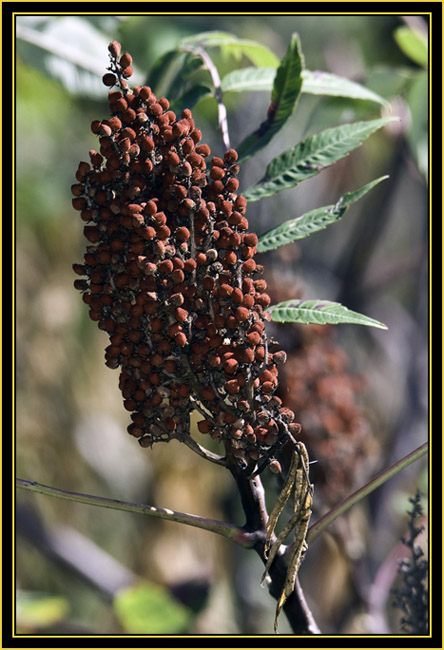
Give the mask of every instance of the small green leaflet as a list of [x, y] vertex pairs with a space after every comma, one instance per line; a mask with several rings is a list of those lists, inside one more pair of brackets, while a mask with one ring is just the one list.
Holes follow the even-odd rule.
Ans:
[[293, 188], [301, 182], [318, 174], [325, 168], [343, 158], [351, 151], [361, 145], [363, 141], [380, 128], [398, 118], [382, 118], [376, 120], [357, 122], [327, 129], [308, 138], [275, 158], [269, 163], [264, 176], [258, 183], [246, 189], [243, 193], [247, 201], [255, 201], [265, 197], [269, 197], [282, 190]]
[[305, 324], [337, 324], [344, 323], [357, 324], [374, 327], [382, 329], [388, 329], [384, 324], [366, 316], [352, 311], [338, 303], [324, 300], [314, 299], [316, 300], [291, 300], [283, 302], [268, 308], [267, 311], [271, 313], [272, 320], [276, 322], [289, 322]]
[[358, 200], [376, 185], [389, 177], [383, 176], [367, 184], [356, 191], [346, 194], [338, 200], [336, 204], [327, 205], [310, 211], [299, 217], [285, 222], [261, 235], [257, 245], [257, 251], [261, 253], [265, 252], [307, 237], [315, 232], [325, 228], [329, 225], [338, 221], [350, 205]]
[[266, 146], [287, 121], [294, 109], [302, 88], [302, 79], [301, 74], [303, 66], [303, 61], [298, 36], [293, 33], [287, 52], [275, 74], [271, 96], [271, 100], [266, 119], [258, 128], [238, 145], [237, 150], [239, 157], [238, 162], [245, 162], [257, 152]]
[[[306, 94], [325, 95], [372, 101], [388, 107], [389, 103], [384, 98], [363, 86], [357, 83], [327, 72], [303, 70], [302, 75], [303, 84], [301, 92]], [[221, 84], [223, 92], [266, 91], [271, 91], [276, 73], [275, 68], [269, 67], [256, 68], [251, 66], [229, 72], [222, 80]]]

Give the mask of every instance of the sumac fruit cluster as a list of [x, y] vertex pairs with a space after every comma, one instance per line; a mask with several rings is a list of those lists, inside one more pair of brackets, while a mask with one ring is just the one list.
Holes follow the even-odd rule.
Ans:
[[88, 243], [83, 263], [72, 265], [79, 277], [75, 282], [89, 308], [89, 315], [111, 338], [104, 357], [109, 368], [121, 368], [119, 385], [132, 421], [127, 430], [144, 446], [190, 435], [190, 412], [200, 411], [199, 431], [225, 443], [225, 451], [242, 469], [268, 465], [281, 444], [299, 430], [292, 413], [275, 394], [278, 382], [278, 365], [286, 360], [284, 351], [270, 352], [265, 327], [270, 301], [262, 275], [263, 269], [255, 260], [257, 236], [248, 230], [245, 198], [237, 193], [239, 169], [236, 150], [230, 149], [221, 157], [209, 159], [210, 148], [201, 142], [202, 134], [195, 124], [190, 110], [184, 110], [179, 118], [169, 107], [168, 99], [156, 97], [149, 86], [129, 88], [127, 80], [132, 74], [131, 57], [115, 40], [109, 46], [111, 64], [103, 79], [106, 86], [118, 85], [108, 93], [110, 118], [92, 122], [91, 131], [99, 137], [99, 151], [89, 151], [90, 162], [80, 162], [76, 175], [77, 181], [72, 187], [74, 209], [79, 210]]

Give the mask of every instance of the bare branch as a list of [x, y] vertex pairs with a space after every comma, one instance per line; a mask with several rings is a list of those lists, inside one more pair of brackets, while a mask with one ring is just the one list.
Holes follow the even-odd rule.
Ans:
[[215, 454], [211, 452], [202, 446], [194, 440], [189, 434], [184, 434], [175, 436], [176, 439], [183, 443], [200, 456], [214, 463], [219, 465], [226, 466], [225, 457]]
[[233, 524], [191, 514], [174, 511], [166, 508], [159, 508], [152, 506], [103, 497], [68, 491], [22, 479], [16, 477], [16, 486], [22, 489], [62, 499], [93, 506], [142, 514], [199, 528], [219, 534], [245, 547], [251, 547], [254, 542], [254, 537], [243, 529]]

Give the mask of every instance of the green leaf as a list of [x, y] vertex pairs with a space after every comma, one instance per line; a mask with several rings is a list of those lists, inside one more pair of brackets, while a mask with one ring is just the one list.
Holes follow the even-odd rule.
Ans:
[[429, 112], [428, 109], [428, 74], [426, 70], [416, 71], [415, 76], [410, 85], [406, 94], [406, 99], [411, 115], [411, 123], [406, 135], [409, 146], [416, 162], [418, 168], [426, 179], [428, 176], [429, 152], [428, 123]]
[[256, 184], [248, 188], [243, 194], [248, 201], [255, 201], [265, 197], [271, 196], [280, 191], [294, 187], [303, 181], [316, 175], [326, 168], [344, 157], [351, 151], [357, 147], [374, 132], [397, 118], [383, 118], [375, 120], [353, 123], [327, 129], [306, 139], [291, 149], [286, 151], [271, 161], [266, 170], [264, 177]]
[[[333, 74], [323, 72], [303, 70], [301, 74], [303, 81], [301, 93], [320, 95], [338, 96], [353, 99], [372, 101], [388, 107], [389, 103], [384, 98], [363, 86], [359, 84]], [[227, 92], [266, 91], [271, 90], [276, 72], [273, 67], [263, 68], [248, 67], [228, 73], [222, 80], [222, 91]]]
[[273, 87], [273, 82], [277, 70], [273, 67], [245, 67], [231, 72], [225, 75], [221, 81], [221, 87], [223, 92], [267, 91], [271, 91]]
[[338, 303], [324, 300], [314, 299], [316, 300], [291, 300], [283, 302], [268, 308], [267, 311], [271, 313], [272, 320], [276, 322], [290, 322], [306, 324], [333, 324], [346, 323], [357, 324], [375, 327], [382, 329], [388, 329], [385, 325], [364, 315], [352, 311]]
[[196, 46], [206, 49], [213, 47], [219, 47], [223, 55], [231, 55], [239, 60], [244, 55], [248, 57], [256, 66], [272, 66], [276, 68], [279, 64], [279, 59], [273, 52], [263, 45], [251, 40], [239, 38], [233, 34], [221, 31], [209, 31], [184, 38], [179, 41], [179, 47]]
[[286, 54], [275, 74], [270, 105], [267, 112], [267, 118], [253, 133], [240, 143], [237, 149], [239, 157], [239, 162], [244, 162], [266, 146], [287, 121], [293, 111], [301, 91], [302, 83], [301, 75], [303, 63], [298, 36], [293, 34]]
[[180, 65], [174, 65], [169, 76], [168, 85], [164, 88], [163, 93], [169, 100], [172, 103], [178, 99], [186, 92], [190, 91], [196, 84], [196, 74], [204, 68], [204, 64], [200, 56], [188, 51], [180, 61]]
[[[103, 97], [103, 89], [102, 76], [109, 64], [109, 59], [107, 53], [108, 38], [91, 24], [83, 17], [70, 15], [44, 20], [35, 28], [20, 15], [17, 19], [17, 46], [19, 55], [23, 60], [43, 69], [47, 75], [60, 81], [70, 93], [99, 97]], [[139, 72], [135, 69], [136, 77]]]
[[380, 104], [389, 107], [389, 102], [379, 95], [359, 84], [342, 77], [326, 72], [305, 70], [302, 74], [303, 80], [302, 92], [309, 94], [334, 96], [362, 100], [372, 101]]
[[261, 253], [273, 250], [279, 247], [307, 237], [315, 232], [325, 228], [329, 225], [338, 221], [350, 205], [358, 200], [377, 184], [389, 177], [383, 176], [367, 184], [361, 188], [340, 198], [337, 203], [312, 210], [301, 216], [295, 219], [287, 221], [277, 227], [266, 232], [260, 236], [257, 246], [257, 251]]
[[405, 55], [419, 65], [425, 68], [428, 66], [428, 49], [427, 38], [422, 33], [407, 26], [401, 26], [395, 30], [394, 37], [398, 45]]
[[42, 628], [49, 627], [58, 623], [66, 618], [69, 613], [69, 604], [67, 600], [58, 596], [53, 596], [39, 592], [21, 591], [17, 591], [17, 624], [21, 627]]
[[159, 93], [160, 89], [165, 87], [165, 79], [171, 72], [173, 64], [177, 64], [179, 58], [184, 59], [184, 54], [175, 48], [166, 52], [155, 61], [149, 73], [147, 84], [152, 87], [155, 92]]
[[212, 97], [214, 96], [211, 90], [207, 86], [201, 85], [195, 85], [185, 92], [179, 97], [173, 101], [170, 107], [172, 110], [178, 114], [184, 109], [187, 108], [191, 109], [202, 99], [206, 97]]
[[120, 622], [126, 631], [131, 634], [177, 634], [185, 631], [193, 615], [191, 611], [169, 595], [165, 589], [152, 583], [144, 582], [132, 587], [120, 590], [114, 600], [113, 604], [115, 612]]

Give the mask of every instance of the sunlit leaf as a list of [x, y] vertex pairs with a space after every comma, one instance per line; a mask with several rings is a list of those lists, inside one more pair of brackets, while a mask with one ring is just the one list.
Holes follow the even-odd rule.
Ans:
[[312, 210], [297, 218], [285, 222], [261, 235], [258, 242], [257, 247], [258, 252], [265, 252], [307, 237], [315, 232], [319, 231], [336, 222], [340, 219], [348, 207], [363, 196], [371, 189], [382, 181], [388, 178], [388, 175], [377, 179], [367, 184], [361, 188], [351, 193], [346, 194], [338, 200], [336, 204], [329, 205]]
[[218, 47], [224, 55], [231, 55], [238, 59], [243, 55], [247, 56], [256, 66], [270, 66], [277, 67], [279, 64], [279, 59], [273, 52], [263, 45], [252, 40], [239, 38], [233, 34], [221, 31], [209, 31], [187, 37], [180, 40], [178, 46], [181, 48], [189, 46], [196, 46], [204, 49], [208, 49], [212, 47]]
[[[389, 104], [384, 98], [363, 86], [357, 83], [330, 73], [314, 71], [302, 70], [302, 77], [303, 81], [301, 93], [321, 95], [335, 96], [376, 102], [387, 107]], [[273, 81], [276, 74], [276, 69], [271, 67], [265, 68], [246, 67], [229, 73], [222, 79], [222, 91], [227, 92], [270, 91], [273, 86]]]
[[407, 26], [401, 26], [395, 30], [394, 37], [398, 45], [405, 55], [422, 67], [427, 67], [428, 63], [428, 49], [427, 38], [422, 33]]
[[335, 324], [346, 323], [370, 326], [382, 329], [388, 328], [382, 323], [359, 313], [350, 310], [339, 303], [323, 300], [316, 299], [314, 300], [289, 300], [270, 307], [266, 310], [271, 313], [272, 321], [279, 322], [289, 322], [305, 324]]
[[63, 620], [68, 614], [70, 609], [68, 601], [64, 598], [36, 592], [18, 591], [16, 603], [17, 607], [17, 623], [20, 627], [29, 628], [44, 628], [55, 624]]
[[301, 142], [293, 148], [286, 151], [271, 161], [267, 168], [264, 176], [260, 181], [243, 192], [248, 201], [255, 201], [265, 197], [271, 196], [280, 191], [294, 187], [304, 180], [313, 177], [332, 164], [345, 157], [348, 153], [356, 148], [375, 131], [397, 118], [382, 118], [377, 120], [351, 123], [328, 129], [314, 135]]
[[245, 67], [231, 72], [224, 76], [221, 82], [221, 87], [224, 92], [268, 91], [272, 91], [273, 81], [276, 74], [276, 68], [272, 67]]
[[388, 107], [389, 103], [384, 98], [358, 83], [330, 73], [318, 71], [311, 71], [305, 70], [303, 73], [303, 82], [302, 91], [303, 93], [319, 95], [334, 96], [361, 100], [372, 101]]
[[115, 612], [120, 622], [126, 631], [131, 634], [176, 634], [183, 633], [186, 629], [193, 616], [192, 612], [171, 596], [166, 589], [152, 583], [144, 582], [132, 587], [120, 590], [113, 602]]

